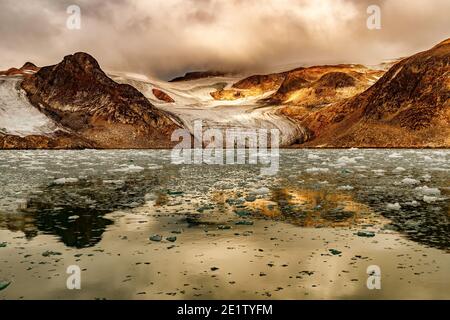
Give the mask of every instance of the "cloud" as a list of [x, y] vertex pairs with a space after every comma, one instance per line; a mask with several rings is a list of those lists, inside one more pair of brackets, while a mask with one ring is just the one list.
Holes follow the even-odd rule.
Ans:
[[[60, 61], [63, 56], [78, 51], [85, 51], [94, 55], [105, 69], [132, 71], [167, 78], [192, 70], [206, 69], [263, 72], [273, 69], [306, 64], [339, 63], [345, 62], [364, 63], [377, 63], [384, 59], [405, 56], [430, 47], [449, 36], [450, 22], [448, 15], [450, 4], [449, 0], [263, 0], [115, 0], [111, 1], [95, 0], [42, 0], [24, 1], [2, 0], [0, 4], [0, 69], [18, 66], [30, 60], [40, 65], [54, 64]], [[82, 11], [82, 30], [69, 30], [65, 28], [67, 16], [66, 9], [71, 4], [78, 4]], [[370, 4], [378, 4], [382, 10], [382, 30], [368, 30], [366, 26], [367, 8]]]

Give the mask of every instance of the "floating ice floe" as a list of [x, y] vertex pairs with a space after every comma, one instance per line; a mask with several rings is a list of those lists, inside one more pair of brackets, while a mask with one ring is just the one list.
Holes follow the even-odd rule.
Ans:
[[408, 185], [413, 185], [420, 184], [420, 181], [417, 180], [412, 178], [406, 178], [402, 180], [402, 183]]
[[126, 182], [123, 180], [103, 180], [103, 183], [106, 184], [114, 184], [118, 185], [123, 184]]
[[406, 171], [406, 169], [402, 167], [398, 167], [396, 168], [391, 172], [396, 173], [400, 173]]
[[391, 154], [387, 157], [390, 158], [403, 158], [403, 156], [397, 153], [392, 153], [394, 154]]
[[385, 171], [386, 170], [379, 169], [375, 169], [377, 170], [372, 170], [372, 172], [373, 172], [377, 175], [381, 176], [384, 175]]
[[432, 196], [426, 196], [426, 194], [423, 198], [423, 201], [429, 204], [432, 203], [433, 203], [440, 200], [438, 197]]
[[144, 168], [139, 166], [133, 165], [124, 165], [126, 166], [121, 166], [121, 168], [109, 170], [111, 172], [138, 172], [143, 171], [146, 169]]
[[354, 190], [354, 187], [350, 186], [351, 185], [347, 185], [345, 186], [341, 186], [337, 188], [338, 190], [347, 191]]
[[327, 168], [309, 168], [305, 171], [308, 173], [324, 173], [329, 172], [329, 169]]
[[390, 210], [394, 210], [396, 211], [401, 209], [401, 205], [399, 203], [391, 204], [393, 203], [388, 203], [387, 205], [387, 209]]
[[250, 193], [254, 195], [265, 195], [270, 193], [270, 189], [269, 189], [265, 187], [261, 187], [263, 188], [256, 189], [251, 191]]
[[420, 205], [421, 204], [417, 201], [414, 200], [409, 202], [404, 203], [404, 205], [409, 206], [416, 207]]
[[342, 156], [344, 157], [340, 157], [337, 161], [337, 164], [340, 165], [356, 164], [357, 163], [356, 158], [351, 158], [346, 156]]
[[155, 164], [152, 164], [147, 167], [147, 168], [151, 170], [155, 170], [162, 169], [163, 167], [163, 166]]
[[57, 179], [53, 181], [54, 184], [61, 185], [71, 183], [76, 183], [80, 180], [77, 178], [59, 178], [61, 179]]
[[317, 160], [321, 159], [318, 155], [312, 154], [308, 154], [308, 159], [311, 160]]
[[422, 186], [424, 187], [417, 187], [416, 186], [415, 191], [423, 195], [430, 196], [439, 196], [441, 195], [441, 191], [437, 188], [430, 188], [426, 186]]

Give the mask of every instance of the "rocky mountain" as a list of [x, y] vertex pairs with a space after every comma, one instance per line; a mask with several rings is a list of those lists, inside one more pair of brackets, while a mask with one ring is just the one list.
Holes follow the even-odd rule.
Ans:
[[[249, 77], [239, 81], [228, 88], [216, 91], [210, 94], [217, 100], [236, 100], [248, 97], [260, 96], [269, 93], [273, 93], [268, 97], [264, 98], [263, 102], [266, 104], [279, 105], [289, 105], [297, 107], [314, 107], [342, 100], [364, 91], [384, 74], [384, 70], [367, 68], [361, 65], [336, 65], [334, 66], [318, 66], [297, 68], [290, 71], [265, 75], [257, 75]], [[288, 112], [289, 108], [284, 111]]]
[[95, 59], [86, 53], [70, 55], [57, 65], [39, 68], [29, 62], [19, 69], [13, 69], [0, 73], [0, 148], [169, 148], [175, 144], [169, 140], [174, 129], [184, 127], [192, 133], [194, 120], [203, 120], [205, 128], [279, 129], [281, 134], [281, 147], [450, 147], [450, 43], [449, 39], [426, 51], [404, 59], [391, 61], [375, 67], [369, 67], [355, 64], [302, 67], [285, 72], [251, 76], [243, 78], [218, 72], [203, 72], [189, 73], [170, 82], [129, 73], [104, 73]]
[[353, 147], [450, 147], [450, 38], [427, 51], [416, 54], [397, 63], [378, 81], [366, 91], [340, 103], [332, 104], [313, 112], [302, 119], [302, 123], [312, 132], [315, 138], [302, 146]]
[[185, 76], [177, 77], [169, 81], [170, 82], [176, 82], [189, 81], [207, 78], [218, 77], [222, 77], [227, 75], [227, 73], [226, 72], [216, 71], [197, 71], [193, 72], [189, 72], [184, 75]]
[[215, 91], [210, 94], [216, 100], [227, 100], [229, 101], [236, 100], [248, 97], [252, 97], [259, 96], [271, 91], [276, 90], [281, 86], [286, 77], [287, 73], [273, 73], [275, 74], [261, 75], [253, 75], [243, 79], [233, 84], [230, 88], [226, 88]]
[[18, 69], [16, 68], [11, 68], [5, 71], [0, 71], [0, 76], [8, 76], [23, 75], [27, 75], [36, 73], [39, 69], [37, 66], [30, 62], [26, 62], [22, 67]]
[[90, 142], [97, 148], [164, 148], [172, 145], [170, 138], [171, 134], [178, 126], [169, 114], [154, 107], [144, 95], [130, 85], [116, 83], [102, 71], [97, 61], [91, 56], [85, 53], [77, 53], [65, 57], [63, 61], [56, 65], [42, 68], [36, 73], [24, 79], [21, 86], [25, 91], [31, 103], [47, 116], [60, 125]]

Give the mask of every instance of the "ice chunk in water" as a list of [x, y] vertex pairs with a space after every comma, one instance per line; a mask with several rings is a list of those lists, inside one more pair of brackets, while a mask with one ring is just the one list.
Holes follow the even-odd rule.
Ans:
[[340, 157], [337, 161], [338, 165], [342, 165], [355, 164], [357, 163], [355, 158], [350, 158], [346, 156], [342, 156], [344, 157]]
[[59, 178], [61, 179], [57, 179], [53, 181], [54, 184], [58, 184], [61, 185], [71, 183], [76, 183], [80, 180], [77, 178]]
[[313, 167], [315, 168], [309, 168], [305, 171], [308, 173], [324, 173], [329, 172], [329, 169], [327, 168], [317, 168]]
[[264, 187], [262, 188], [256, 189], [251, 192], [251, 194], [256, 195], [265, 195], [270, 193], [270, 189]]
[[437, 188], [429, 188], [428, 186], [425, 186], [421, 187], [417, 187], [416, 186], [415, 191], [423, 195], [432, 196], [439, 196], [441, 195], [441, 191]]
[[311, 160], [318, 160], [321, 158], [317, 155], [313, 154], [308, 154], [308, 159]]
[[118, 169], [108, 170], [111, 172], [138, 172], [146, 170], [142, 167], [134, 165], [125, 166], [127, 165], [125, 165]]
[[338, 190], [349, 191], [354, 189], [354, 187], [347, 185], [345, 186], [341, 186], [337, 188]]
[[390, 210], [396, 210], [396, 211], [401, 209], [401, 205], [398, 203], [393, 204], [389, 203], [387, 205], [387, 209]]
[[397, 153], [393, 153], [388, 156], [390, 158], [395, 158], [393, 159], [398, 158], [403, 158], [403, 156]]
[[439, 198], [434, 196], [424, 196], [423, 199], [424, 202], [429, 203], [427, 204], [433, 203], [439, 200]]
[[421, 182], [415, 179], [410, 178], [406, 178], [402, 180], [402, 183], [408, 185], [415, 185], [420, 183]]
[[379, 169], [375, 169], [377, 170], [372, 170], [375, 174], [380, 176], [384, 175], [385, 171], [386, 170]]

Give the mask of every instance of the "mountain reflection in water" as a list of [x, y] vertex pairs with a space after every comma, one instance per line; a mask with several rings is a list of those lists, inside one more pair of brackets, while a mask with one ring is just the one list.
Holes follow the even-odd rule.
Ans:
[[[275, 177], [261, 177], [257, 166], [178, 166], [170, 164], [170, 151], [151, 150], [147, 151], [118, 151], [4, 152], [0, 178], [0, 228], [23, 232], [29, 240], [41, 233], [56, 235], [66, 246], [78, 248], [94, 246], [101, 240], [104, 233], [114, 221], [105, 215], [112, 212], [144, 208], [149, 215], [173, 215], [175, 219], [186, 218], [194, 225], [232, 223], [245, 219], [271, 219], [291, 223], [299, 227], [324, 228], [359, 228], [368, 225], [378, 229], [399, 232], [412, 241], [445, 250], [450, 249], [450, 217], [448, 176], [450, 151], [410, 150], [281, 150], [280, 155], [280, 171]], [[60, 176], [74, 178], [58, 183]], [[13, 208], [17, 201], [20, 211]], [[435, 192], [435, 196], [429, 196], [425, 193]]]

